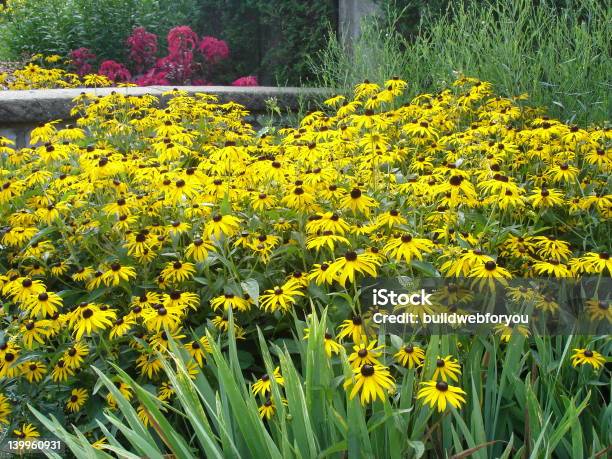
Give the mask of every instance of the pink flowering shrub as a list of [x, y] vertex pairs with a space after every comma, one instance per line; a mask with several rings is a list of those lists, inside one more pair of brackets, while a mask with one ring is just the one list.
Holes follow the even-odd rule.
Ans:
[[228, 59], [229, 55], [229, 48], [226, 42], [211, 36], [204, 36], [200, 42], [198, 48], [200, 52], [206, 60], [208, 62], [211, 64], [215, 64], [222, 60]]
[[92, 53], [90, 49], [83, 47], [71, 51], [70, 56], [72, 63], [76, 70], [76, 73], [81, 77], [91, 72], [93, 68], [91, 62], [96, 59], [96, 55]]
[[[141, 86], [164, 85], [209, 85], [217, 66], [229, 57], [230, 51], [226, 42], [211, 36], [200, 37], [188, 26], [177, 26], [169, 31], [167, 38], [168, 55], [158, 58], [158, 37], [142, 27], [135, 28], [126, 41], [129, 60], [125, 65], [113, 60], [103, 61], [97, 72], [106, 76], [114, 82], [132, 82]], [[78, 74], [82, 76], [93, 71], [92, 62], [97, 58], [87, 48], [80, 48], [71, 52], [72, 63]], [[258, 86], [256, 76], [245, 76], [233, 81], [232, 86]]]
[[157, 68], [151, 68], [147, 73], [136, 78], [134, 82], [140, 86], [163, 86], [170, 85], [170, 83], [166, 77], [166, 72]]
[[230, 84], [233, 86], [258, 86], [258, 82], [257, 77], [253, 76], [245, 76], [235, 80], [235, 81]]
[[98, 73], [107, 77], [111, 80], [117, 82], [127, 82], [131, 80], [131, 75], [129, 70], [123, 65], [113, 60], [107, 60], [101, 63], [99, 68]]
[[157, 35], [146, 31], [145, 27], [138, 27], [133, 30], [132, 34], [128, 37], [127, 42], [129, 49], [129, 56], [134, 68], [137, 73], [142, 73], [155, 64], [158, 50], [158, 40]]

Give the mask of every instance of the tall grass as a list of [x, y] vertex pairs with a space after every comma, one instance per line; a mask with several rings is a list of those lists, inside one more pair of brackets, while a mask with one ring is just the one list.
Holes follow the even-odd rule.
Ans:
[[[194, 380], [190, 379], [185, 363], [186, 351], [171, 343], [173, 364], [163, 359], [165, 376], [177, 393], [172, 407], [156, 398], [150, 389], [115, 365], [114, 370], [133, 390], [138, 403], [144, 405], [152, 425], [147, 429], [139, 419], [132, 403], [123, 396], [104, 372], [96, 369], [100, 382], [117, 400], [119, 411], [107, 412], [96, 422], [108, 439], [107, 451], [126, 458], [146, 457], [162, 459], [167, 452], [179, 458], [214, 457], [326, 458], [372, 458], [469, 457], [479, 459], [556, 457], [561, 458], [604, 457], [611, 440], [610, 419], [611, 405], [605, 401], [611, 385], [584, 368], [578, 372], [568, 364], [568, 351], [584, 343], [585, 337], [534, 337], [532, 341], [515, 334], [507, 345], [487, 337], [432, 336], [427, 344], [426, 365], [421, 371], [401, 370], [397, 390], [390, 400], [378, 401], [368, 408], [361, 406], [357, 399], [350, 400], [341, 385], [350, 372], [344, 358], [330, 362], [324, 355], [323, 336], [327, 327], [326, 311], [319, 318], [313, 311], [310, 324], [310, 338], [290, 340], [284, 346], [268, 343], [260, 332], [260, 350], [267, 374], [272, 374], [277, 361], [285, 380], [281, 388], [272, 377], [272, 396], [274, 400], [286, 399], [286, 404], [277, 403], [278, 412], [270, 422], [259, 419], [257, 403], [242, 372], [230, 317], [230, 338], [224, 347], [209, 336], [213, 348], [206, 367]], [[459, 411], [453, 409], [442, 415], [414, 400], [419, 381], [432, 377], [437, 355], [457, 352], [460, 347], [466, 349], [461, 386], [467, 391], [467, 404]], [[53, 434], [61, 438], [76, 457], [109, 458], [108, 453], [94, 450], [82, 432], [75, 427], [69, 431], [56, 419], [31, 408], [36, 417]], [[296, 329], [301, 336], [305, 324], [296, 320]]]
[[548, 0], [535, 2], [531, 0], [491, 1], [476, 2], [453, 1], [444, 15], [424, 15], [417, 36], [410, 41], [398, 34], [396, 25], [403, 12], [389, 8], [384, 18], [365, 20], [361, 38], [347, 51], [332, 34], [327, 47], [311, 63], [318, 84], [327, 87], [348, 88], [366, 78], [379, 82], [392, 75], [400, 76], [410, 81], [412, 94], [437, 90], [460, 73], [493, 82], [498, 92], [506, 96], [528, 93], [533, 104], [547, 107], [550, 114], [563, 120], [583, 124], [606, 122], [612, 109], [610, 98], [612, 66], [610, 56], [609, 38], [612, 34], [612, 10], [607, 3], [596, 0], [569, 0], [560, 8]]

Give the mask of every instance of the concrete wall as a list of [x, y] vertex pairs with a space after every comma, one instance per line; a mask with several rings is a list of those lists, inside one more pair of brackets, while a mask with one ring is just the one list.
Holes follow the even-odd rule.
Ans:
[[[83, 92], [92, 93], [101, 96], [107, 95], [114, 91], [136, 96], [146, 94], [159, 96], [163, 104], [167, 99], [162, 93], [172, 90], [172, 87], [154, 86], [152, 87], [117, 88], [102, 88], [98, 89], [88, 88], [14, 91], [0, 91], [0, 135], [15, 141], [18, 147], [25, 147], [31, 130], [38, 125], [53, 120], [69, 121], [72, 100]], [[275, 99], [280, 108], [289, 112], [295, 112], [300, 109], [309, 107], [329, 95], [329, 91], [314, 88], [270, 87], [248, 87], [200, 86], [198, 87], [180, 87], [191, 94], [204, 93], [216, 95], [221, 103], [233, 101], [246, 107], [252, 115], [247, 120], [256, 126], [260, 117], [266, 113], [266, 100]]]

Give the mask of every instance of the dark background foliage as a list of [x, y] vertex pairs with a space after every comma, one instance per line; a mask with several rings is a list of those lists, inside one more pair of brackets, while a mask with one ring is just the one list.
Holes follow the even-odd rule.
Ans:
[[230, 64], [242, 74], [256, 74], [262, 84], [299, 84], [312, 77], [306, 58], [325, 46], [329, 28], [337, 29], [337, 0], [199, 0], [201, 12], [197, 29], [203, 33], [223, 38], [228, 42], [231, 52]]
[[90, 48], [98, 57], [99, 61], [110, 59], [126, 61], [125, 41], [135, 27], [142, 26], [160, 37], [160, 54], [164, 53], [165, 37], [171, 28], [178, 25], [190, 25], [200, 36], [209, 35], [226, 40], [230, 47], [230, 59], [223, 64], [222, 70], [227, 81], [243, 75], [256, 75], [262, 84], [299, 84], [312, 78], [306, 59], [324, 46], [328, 36], [328, 30], [337, 28], [337, 0], [20, 0], [0, 21], [0, 37], [5, 42], [4, 51], [14, 58], [37, 53], [68, 55], [71, 50], [82, 47]]

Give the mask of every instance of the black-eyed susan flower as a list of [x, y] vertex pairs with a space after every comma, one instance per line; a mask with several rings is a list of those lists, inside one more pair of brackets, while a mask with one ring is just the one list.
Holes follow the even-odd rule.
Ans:
[[55, 314], [62, 305], [62, 300], [60, 296], [55, 293], [47, 291], [32, 295], [24, 301], [23, 307], [28, 311], [31, 317], [43, 318]]
[[382, 354], [383, 345], [376, 346], [377, 340], [373, 340], [368, 343], [364, 341], [352, 347], [354, 352], [349, 355], [348, 360], [353, 368], [358, 368], [365, 364], [378, 365], [380, 364], [379, 358]]
[[203, 364], [208, 354], [212, 353], [212, 348], [208, 339], [205, 335], [198, 340], [195, 340], [191, 342], [186, 344], [185, 347], [192, 358], [197, 362], [199, 366], [203, 366]]
[[588, 316], [590, 321], [607, 321], [608, 323], [612, 323], [612, 311], [610, 307], [609, 301], [605, 300], [599, 300], [595, 298], [586, 301], [585, 308], [586, 312]]
[[288, 312], [296, 302], [299, 296], [304, 296], [304, 293], [294, 284], [286, 284], [282, 287], [276, 286], [272, 289], [266, 290], [259, 298], [259, 304], [260, 308], [268, 312], [280, 311], [284, 313]]
[[218, 214], [213, 216], [211, 220], [206, 223], [204, 230], [205, 237], [214, 237], [218, 239], [223, 235], [227, 237], [230, 237], [236, 234], [239, 230], [239, 226], [240, 222], [238, 218], [231, 215], [220, 215]]
[[146, 376], [150, 379], [152, 379], [162, 370], [163, 366], [162, 362], [156, 357], [151, 355], [141, 354], [136, 360], [136, 365], [141, 375]]
[[208, 256], [209, 252], [214, 250], [214, 246], [212, 242], [204, 240], [201, 238], [196, 238], [185, 248], [185, 256], [190, 259], [194, 260], [196, 262], [201, 262], [205, 261]]
[[328, 284], [332, 284], [334, 280], [334, 271], [330, 269], [330, 263], [323, 262], [325, 263], [314, 264], [312, 269], [308, 275], [309, 280], [313, 281], [318, 285]]
[[[271, 393], [272, 389], [272, 384], [270, 375], [264, 374], [255, 382], [251, 388], [254, 395], [260, 394], [265, 395]], [[280, 368], [276, 367], [274, 371], [272, 376], [275, 380], [277, 384], [283, 386], [285, 382], [283, 376], [281, 375]]]
[[25, 349], [32, 349], [37, 345], [41, 345], [45, 343], [46, 338], [49, 334], [49, 322], [45, 320], [39, 320], [37, 321], [29, 319], [24, 321], [20, 327], [20, 332]]
[[443, 358], [439, 356], [436, 361], [436, 367], [432, 379], [437, 380], [439, 377], [443, 381], [447, 381], [447, 379], [451, 379], [454, 381], [458, 381], [458, 377], [461, 373], [460, 365], [459, 365], [458, 361], [451, 356], [448, 356]]
[[271, 419], [275, 414], [277, 409], [271, 398], [268, 398], [258, 409], [260, 417], [267, 420]]
[[438, 412], [442, 412], [446, 410], [447, 406], [450, 405], [457, 409], [461, 408], [462, 403], [466, 402], [465, 398], [466, 394], [461, 388], [450, 385], [444, 381], [439, 381], [433, 380], [420, 383], [425, 387], [420, 388], [416, 399], [423, 399], [423, 404], [428, 404], [432, 409], [437, 405]]
[[79, 368], [83, 364], [85, 357], [87, 357], [89, 353], [89, 348], [84, 341], [77, 341], [64, 351], [63, 358], [64, 361], [67, 366], [73, 369]]
[[555, 189], [546, 188], [534, 188], [533, 192], [529, 199], [533, 207], [537, 209], [540, 208], [546, 208], [563, 205], [564, 199], [563, 193]]
[[486, 285], [490, 291], [495, 291], [495, 283], [498, 282], [506, 285], [506, 280], [512, 278], [512, 275], [506, 269], [501, 267], [494, 261], [491, 260], [484, 263], [478, 264], [469, 272], [469, 277], [475, 278], [475, 282], [482, 290]]
[[53, 381], [58, 383], [61, 382], [65, 382], [69, 377], [74, 376], [74, 370], [68, 366], [64, 360], [60, 358], [55, 365], [51, 373], [51, 377]]
[[251, 305], [248, 300], [232, 293], [226, 293], [210, 300], [210, 304], [213, 310], [217, 311], [221, 309], [227, 311], [231, 308], [235, 311], [247, 311], [250, 309]]
[[115, 312], [105, 307], [94, 304], [83, 303], [72, 313], [69, 322], [74, 332], [75, 340], [80, 340], [83, 335], [90, 335], [111, 326], [116, 317]]
[[[132, 399], [133, 395], [132, 389], [128, 385], [121, 381], [115, 380], [113, 383], [114, 385], [125, 398], [129, 401]], [[113, 410], [117, 408], [117, 402], [115, 398], [110, 391], [105, 398], [107, 403], [109, 407]]]
[[379, 263], [379, 261], [369, 253], [358, 253], [354, 251], [345, 252], [345, 255], [335, 260], [330, 267], [336, 279], [340, 285], [345, 286], [347, 281], [354, 284], [357, 273], [362, 274], [367, 274], [373, 277], [377, 276], [376, 268]]
[[379, 398], [383, 400], [388, 396], [384, 393], [394, 389], [395, 385], [392, 377], [389, 372], [387, 367], [377, 364], [373, 365], [369, 364], [365, 364], [358, 368], [354, 368], [352, 377], [346, 380], [344, 384], [345, 389], [352, 387], [349, 397], [351, 400], [359, 393], [361, 393], [360, 398], [361, 404], [364, 405], [373, 402]]
[[573, 350], [574, 352], [571, 357], [572, 363], [574, 367], [587, 364], [592, 366], [595, 370], [599, 370], [605, 364], [606, 360], [601, 354], [596, 351], [591, 350], [586, 348], [574, 348]]
[[175, 390], [172, 385], [171, 383], [165, 381], [159, 386], [158, 390], [158, 394], [157, 398], [162, 401], [166, 401], [170, 399], [174, 396], [175, 392]]
[[361, 344], [363, 341], [367, 341], [368, 331], [362, 317], [358, 315], [354, 315], [351, 319], [346, 319], [339, 325], [338, 330], [337, 338], [341, 341], [348, 337], [350, 337], [353, 343], [357, 345]]
[[30, 383], [35, 382], [40, 382], [43, 378], [47, 371], [46, 365], [39, 361], [34, 360], [30, 360], [25, 362], [21, 364], [21, 373]]
[[588, 252], [578, 260], [577, 265], [578, 270], [592, 274], [601, 274], [606, 271], [612, 276], [612, 260], [608, 252], [602, 252], [598, 253], [594, 252]]
[[82, 388], [76, 388], [71, 390], [70, 396], [66, 403], [66, 408], [70, 411], [74, 413], [79, 412], [86, 402], [89, 396], [87, 390]]
[[13, 431], [13, 435], [20, 440], [25, 441], [31, 441], [36, 439], [41, 436], [37, 429], [33, 424], [29, 423], [23, 423], [22, 425]]
[[404, 367], [409, 368], [416, 368], [420, 367], [423, 363], [425, 358], [425, 353], [423, 349], [418, 346], [407, 345], [399, 349], [399, 350], [394, 356], [395, 360]]
[[390, 257], [394, 258], [400, 262], [403, 258], [408, 264], [414, 258], [421, 260], [423, 259], [423, 253], [428, 253], [432, 251], [434, 245], [430, 240], [422, 238], [416, 238], [409, 234], [404, 234], [393, 238], [383, 247], [383, 252]]
[[195, 265], [188, 262], [175, 261], [167, 263], [161, 273], [165, 280], [169, 282], [174, 282], [179, 283], [192, 278], [195, 273]]
[[354, 188], [341, 200], [340, 204], [341, 208], [350, 210], [355, 213], [361, 213], [367, 216], [372, 208], [378, 206], [378, 202], [374, 199], [364, 194], [362, 190], [358, 188]]
[[9, 415], [12, 413], [10, 401], [4, 394], [0, 393], [0, 424], [9, 424]]
[[495, 334], [500, 336], [500, 340], [504, 343], [508, 343], [512, 337], [514, 335], [526, 337], [530, 336], [531, 332], [530, 332], [529, 328], [523, 325], [514, 325], [510, 326], [503, 324], [499, 324], [493, 327]]
[[181, 321], [183, 316], [183, 312], [181, 308], [171, 306], [167, 306], [158, 303], [151, 308], [146, 310], [143, 314], [144, 319], [144, 323], [149, 330], [158, 331], [166, 327], [171, 330], [176, 329]]
[[122, 281], [128, 281], [131, 279], [136, 277], [136, 272], [134, 268], [127, 266], [122, 266], [120, 263], [116, 262], [110, 265], [108, 270], [104, 272], [102, 276], [102, 280], [106, 286], [117, 286]]

